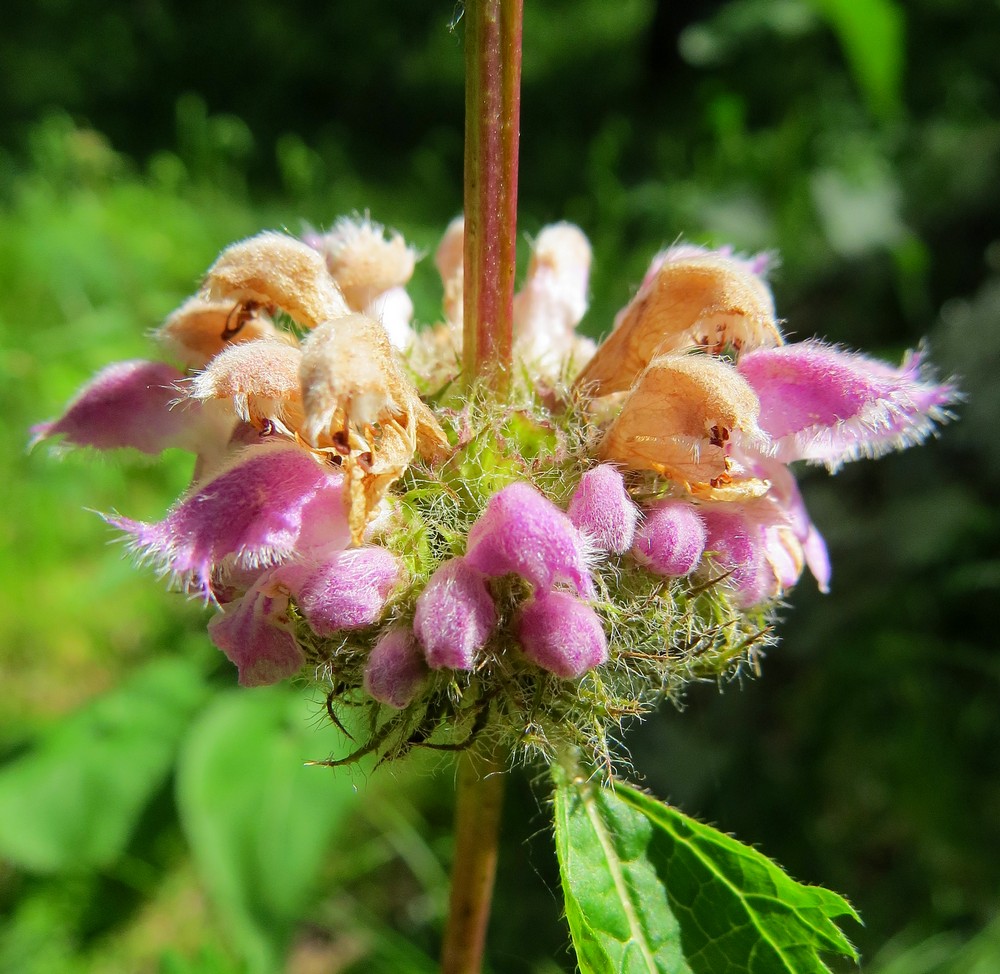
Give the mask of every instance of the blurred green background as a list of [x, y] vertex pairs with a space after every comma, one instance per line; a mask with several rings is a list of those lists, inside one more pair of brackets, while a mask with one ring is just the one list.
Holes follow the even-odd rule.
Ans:
[[[266, 227], [327, 226], [338, 214], [368, 211], [431, 254], [445, 223], [461, 209], [462, 67], [460, 8], [449, 3], [143, 2], [116, 5], [50, 0], [6, 10], [0, 44], [0, 501], [0, 966], [2, 974], [433, 971], [446, 897], [452, 776], [446, 761], [417, 758], [398, 768], [334, 774], [300, 765], [343, 746], [321, 717], [322, 701], [289, 687], [236, 692], [234, 674], [204, 636], [205, 613], [130, 564], [91, 509], [158, 518], [191, 476], [182, 454], [158, 463], [24, 451], [30, 424], [53, 415], [88, 376], [110, 360], [151, 355], [147, 331], [184, 298], [222, 245]], [[782, 645], [765, 660], [762, 679], [693, 689], [684, 712], [660, 712], [628, 736], [637, 772], [658, 795], [762, 848], [798, 878], [846, 893], [867, 923], [851, 932], [871, 974], [992, 974], [1000, 969], [1000, 671], [995, 622], [1000, 586], [1000, 410], [995, 375], [1000, 368], [1000, 8], [996, 0], [746, 0], [679, 4], [663, 0], [526, 0], [520, 212], [524, 235], [557, 218], [578, 222], [595, 245], [589, 332], [601, 333], [636, 287], [652, 252], [678, 238], [781, 254], [773, 281], [779, 312], [795, 337], [821, 336], [895, 360], [927, 335], [934, 362], [966, 391], [959, 421], [922, 448], [840, 472], [801, 471], [806, 500], [832, 551], [833, 592], [821, 597], [805, 579], [783, 612]], [[512, 776], [489, 958], [492, 971], [546, 974], [574, 969], [563, 926], [541, 769]], [[426, 258], [413, 285], [419, 319], [435, 320], [441, 289]]]

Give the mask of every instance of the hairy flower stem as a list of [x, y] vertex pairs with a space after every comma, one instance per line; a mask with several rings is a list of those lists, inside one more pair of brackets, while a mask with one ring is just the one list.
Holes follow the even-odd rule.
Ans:
[[466, 53], [466, 115], [464, 193], [465, 232], [464, 255], [464, 367], [468, 382], [483, 376], [499, 395], [505, 393], [510, 383], [513, 336], [512, 318], [515, 272], [516, 220], [523, 0], [467, 0], [465, 7]]
[[467, 752], [459, 757], [455, 825], [456, 838], [448, 919], [442, 951], [442, 974], [480, 974], [496, 870], [504, 784], [504, 768], [496, 759]]

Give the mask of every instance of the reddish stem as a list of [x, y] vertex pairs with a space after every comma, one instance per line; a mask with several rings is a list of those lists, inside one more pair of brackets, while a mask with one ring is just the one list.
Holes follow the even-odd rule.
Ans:
[[467, 0], [465, 10], [466, 52], [465, 219], [464, 280], [464, 364], [466, 376], [484, 378], [500, 395], [509, 388], [513, 338], [512, 318], [515, 271], [517, 188], [523, 0]]
[[484, 950], [496, 870], [504, 783], [504, 770], [493, 759], [472, 757], [469, 751], [459, 757], [455, 826], [456, 836], [448, 919], [442, 951], [441, 974], [480, 974]]

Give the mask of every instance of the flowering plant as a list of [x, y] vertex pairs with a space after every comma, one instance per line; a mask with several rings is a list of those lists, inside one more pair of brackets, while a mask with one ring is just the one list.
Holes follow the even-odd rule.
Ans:
[[[158, 453], [172, 445], [197, 455], [194, 482], [160, 523], [107, 516], [136, 553], [215, 609], [208, 633], [250, 687], [302, 674], [323, 688], [330, 718], [356, 741], [351, 753], [319, 764], [398, 759], [416, 747], [460, 751], [459, 840], [445, 970], [476, 971], [485, 927], [501, 771], [514, 761], [542, 759], [553, 767], [555, 829], [569, 924], [582, 970], [823, 970], [820, 952], [853, 953], [833, 919], [853, 913], [844, 899], [795, 883], [764, 857], [619, 781], [621, 728], [698, 679], [730, 677], [750, 666], [773, 641], [774, 609], [806, 568], [826, 591], [831, 567], [788, 464], [801, 460], [829, 466], [919, 443], [946, 415], [956, 390], [934, 380], [915, 352], [898, 368], [815, 341], [786, 344], [766, 277], [770, 259], [677, 244], [654, 257], [643, 282], [600, 346], [575, 332], [586, 311], [591, 248], [579, 228], [557, 223], [538, 234], [524, 283], [495, 320], [486, 293], [497, 279], [514, 280], [511, 249], [493, 278], [481, 268], [493, 237], [488, 218], [507, 211], [475, 197], [446, 232], [435, 257], [445, 291], [442, 321], [416, 330], [406, 289], [417, 256], [402, 238], [366, 218], [342, 219], [327, 233], [264, 233], [223, 250], [196, 293], [168, 318], [156, 335], [174, 365], [139, 360], [110, 366], [84, 388], [59, 419], [35, 427], [35, 440], [60, 436], [73, 445]], [[511, 137], [482, 124], [486, 173], [511, 158]], [[471, 14], [470, 50], [491, 52], [490, 23]], [[517, 79], [485, 72], [485, 91], [512, 97]], [[500, 69], [511, 62], [501, 47], [492, 53]]]

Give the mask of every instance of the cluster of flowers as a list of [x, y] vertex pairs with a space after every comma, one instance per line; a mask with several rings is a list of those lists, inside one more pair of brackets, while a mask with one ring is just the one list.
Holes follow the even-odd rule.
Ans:
[[[178, 367], [148, 360], [108, 366], [82, 390], [60, 418], [34, 428], [35, 440], [61, 436], [71, 444], [107, 449], [127, 446], [153, 455], [178, 446], [198, 455], [193, 485], [160, 523], [108, 517], [138, 553], [219, 609], [208, 630], [247, 686], [274, 682], [312, 666], [325, 668], [338, 693], [358, 694], [399, 710], [434, 692], [460, 696], [460, 675], [568, 682], [614, 667], [629, 653], [630, 621], [614, 603], [623, 573], [647, 586], [650, 600], [672, 590], [652, 652], [666, 669], [676, 657], [674, 634], [689, 631], [698, 608], [677, 619], [682, 595], [706, 590], [736, 618], [765, 613], [808, 567], [824, 591], [831, 577], [826, 548], [805, 507], [788, 464], [799, 459], [837, 466], [920, 441], [944, 418], [955, 389], [935, 382], [914, 353], [898, 368], [812, 340], [785, 345], [765, 276], [768, 262], [681, 244], [656, 255], [641, 286], [600, 347], [575, 332], [586, 310], [591, 251], [584, 234], [568, 223], [547, 227], [535, 241], [525, 283], [514, 301], [515, 367], [513, 403], [489, 403], [485, 391], [461, 385], [463, 223], [451, 224], [435, 256], [444, 287], [444, 321], [417, 331], [405, 286], [414, 270], [414, 250], [370, 220], [341, 220], [326, 234], [261, 234], [223, 250], [198, 292], [168, 318], [155, 335]], [[509, 420], [527, 415], [527, 434]]]

